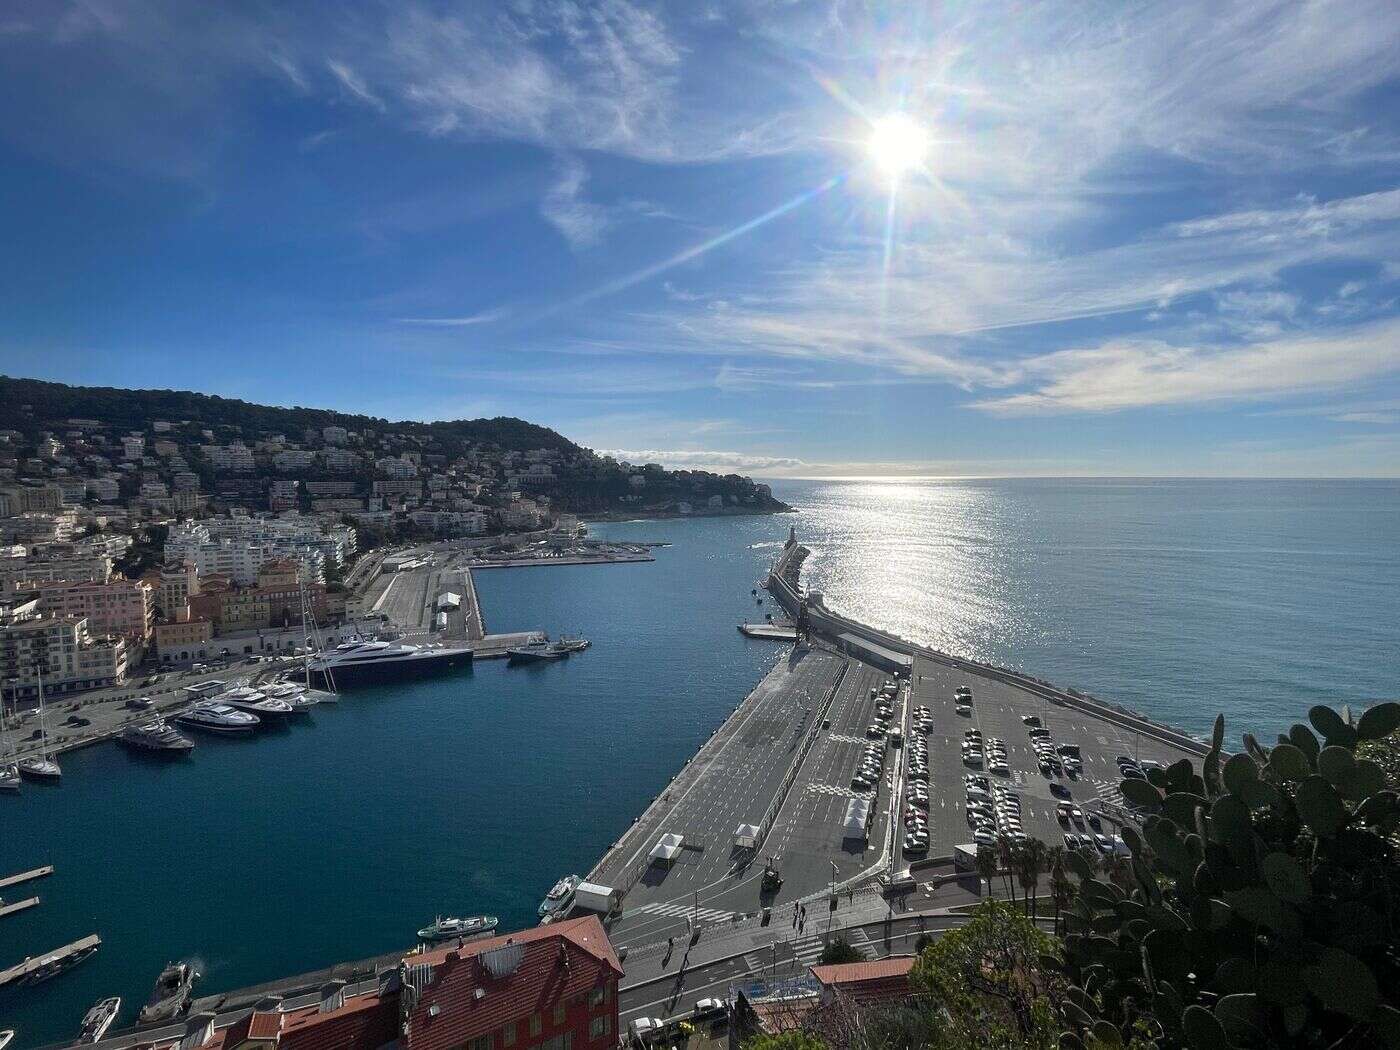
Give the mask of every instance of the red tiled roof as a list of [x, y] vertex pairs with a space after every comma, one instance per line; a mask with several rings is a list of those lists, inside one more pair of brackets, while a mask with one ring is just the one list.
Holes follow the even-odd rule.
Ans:
[[264, 1012], [255, 1010], [251, 1015], [246, 1038], [251, 1039], [271, 1039], [276, 1037], [281, 1031], [285, 1016], [278, 1010]]
[[[444, 1050], [493, 1031], [510, 1022], [519, 1021], [558, 1002], [597, 988], [609, 977], [623, 972], [598, 918], [590, 916], [503, 936], [405, 957], [406, 966], [432, 965], [435, 975], [410, 1014], [403, 1041], [406, 1050]], [[514, 943], [523, 950], [518, 968], [506, 976], [496, 979], [479, 959], [483, 953]], [[429, 1013], [436, 1006], [437, 1016]]]
[[813, 976], [824, 985], [831, 986], [908, 975], [916, 960], [914, 956], [898, 956], [880, 960], [854, 963], [819, 965], [810, 967]]
[[397, 995], [381, 1000], [376, 994], [352, 998], [341, 1009], [328, 1013], [320, 1013], [317, 1006], [287, 1016], [278, 1045], [280, 1050], [375, 1050], [398, 1037], [399, 1007]]

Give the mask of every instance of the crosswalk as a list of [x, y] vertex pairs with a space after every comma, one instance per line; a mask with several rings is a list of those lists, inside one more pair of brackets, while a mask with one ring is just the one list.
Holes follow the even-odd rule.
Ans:
[[[818, 963], [827, 940], [823, 934], [806, 934], [784, 941], [776, 941], [776, 948], [762, 948], [746, 953], [743, 958], [750, 971], [756, 973], [776, 966], [779, 972], [798, 971]], [[845, 932], [846, 939], [855, 947], [863, 949], [872, 942], [863, 929], [859, 928]]]
[[734, 914], [732, 911], [707, 908], [695, 909], [692, 905], [681, 903], [649, 903], [627, 909], [630, 915], [651, 914], [671, 918], [679, 918], [696, 917], [700, 923], [712, 923], [731, 920]]
[[1124, 807], [1126, 803], [1118, 783], [1094, 779], [1096, 793], [1101, 800], [1115, 806]]
[[804, 789], [809, 792], [833, 795], [839, 797], [869, 799], [873, 797], [872, 792], [863, 792], [840, 786], [813, 782], [809, 782]]

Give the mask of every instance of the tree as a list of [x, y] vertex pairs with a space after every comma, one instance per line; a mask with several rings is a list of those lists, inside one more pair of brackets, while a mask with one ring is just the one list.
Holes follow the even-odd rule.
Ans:
[[979, 879], [985, 881], [987, 893], [990, 895], [992, 891], [992, 882], [998, 872], [998, 861], [996, 852], [990, 846], [978, 845], [976, 855], [975, 864]]
[[828, 1050], [827, 1044], [818, 1037], [808, 1032], [798, 1029], [772, 1035], [764, 1034], [753, 1037], [744, 1044], [744, 1050]]
[[1048, 1048], [1055, 1045], [1060, 1031], [1052, 1007], [1065, 983], [1057, 968], [1045, 964], [1058, 959], [1058, 942], [1039, 929], [1012, 904], [991, 899], [978, 906], [967, 924], [943, 934], [935, 943], [922, 952], [911, 974], [911, 983], [941, 1005], [945, 1014], [948, 1044], [987, 1047]]
[[834, 938], [824, 947], [820, 957], [820, 963], [824, 965], [863, 962], [866, 956], [843, 936], [838, 935]]
[[1244, 750], [1223, 760], [1224, 717], [1216, 719], [1211, 747], [1198, 772], [1188, 759], [1121, 784], [1124, 797], [1144, 815], [1141, 833], [1126, 825], [1121, 834], [1130, 851], [1127, 887], [1096, 877], [1082, 859], [1071, 853], [1066, 861], [1081, 881], [1073, 909], [1066, 914], [1065, 974], [1072, 982], [1061, 1008], [1073, 1031], [1063, 1038], [1067, 1048], [1104, 1044], [1106, 1038], [1145, 1046], [1217, 1048], [1400, 1046], [1400, 961], [1395, 950], [1400, 926], [1400, 868], [1390, 837], [1400, 825], [1400, 796], [1388, 786], [1381, 766], [1356, 754], [1359, 742], [1385, 738], [1400, 726], [1400, 703], [1373, 706], [1355, 722], [1323, 705], [1309, 710], [1309, 725], [1296, 724], [1269, 749], [1245, 733]]

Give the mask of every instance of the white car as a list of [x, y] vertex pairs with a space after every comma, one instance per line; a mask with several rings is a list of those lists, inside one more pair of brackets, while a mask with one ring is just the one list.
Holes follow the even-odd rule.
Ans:
[[698, 1001], [695, 1006], [695, 1014], [700, 1015], [716, 1013], [726, 1011], [728, 1007], [728, 1003], [726, 999], [720, 998], [705, 998]]
[[661, 1019], [641, 1017], [633, 1020], [629, 1025], [629, 1032], [635, 1037], [639, 1038], [656, 1031], [662, 1027]]

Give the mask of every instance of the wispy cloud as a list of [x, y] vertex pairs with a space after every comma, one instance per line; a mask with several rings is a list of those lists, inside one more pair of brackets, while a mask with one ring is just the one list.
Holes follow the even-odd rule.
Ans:
[[1017, 366], [1035, 389], [974, 402], [972, 407], [1007, 416], [1071, 411], [1104, 412], [1163, 405], [1198, 405], [1225, 400], [1252, 399], [1343, 387], [1400, 370], [1400, 318], [1354, 330], [1264, 342], [1241, 347], [1184, 347], [1144, 341], [1116, 341], [1093, 347], [1061, 351], [1029, 359]]
[[416, 326], [456, 328], [490, 324], [508, 317], [511, 311], [509, 307], [503, 306], [468, 315], [452, 317], [406, 317], [397, 319], [397, 323]]
[[554, 226], [574, 249], [588, 248], [597, 243], [608, 225], [608, 214], [605, 208], [586, 199], [582, 193], [587, 180], [587, 170], [576, 157], [563, 157], [559, 162], [554, 180], [540, 205], [541, 214]]
[[346, 91], [357, 100], [381, 112], [385, 111], [386, 107], [383, 101], [371, 90], [362, 77], [355, 72], [350, 66], [340, 60], [328, 59], [327, 67], [335, 78]]

